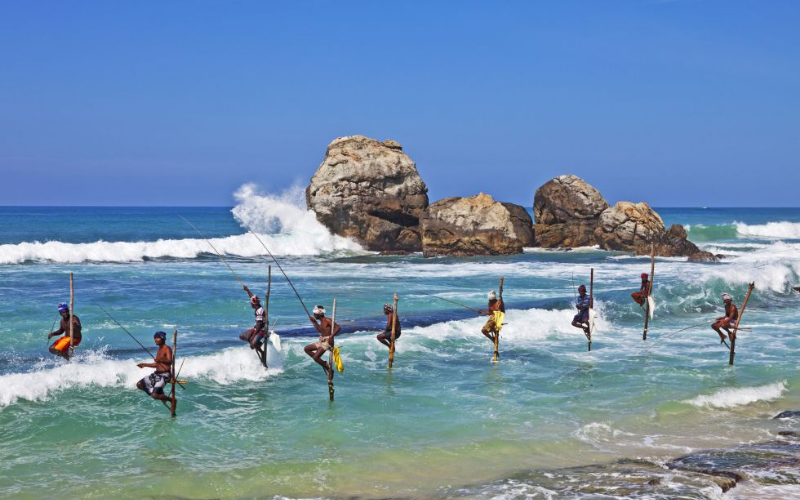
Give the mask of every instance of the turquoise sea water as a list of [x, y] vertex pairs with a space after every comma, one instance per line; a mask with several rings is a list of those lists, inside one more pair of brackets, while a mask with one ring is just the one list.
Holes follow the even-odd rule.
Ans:
[[[792, 291], [800, 278], [800, 209], [661, 209], [665, 222], [687, 224], [690, 238], [707, 250], [727, 255], [721, 263], [688, 263], [681, 259], [658, 259], [655, 283], [656, 312], [646, 342], [642, 341], [643, 312], [628, 297], [638, 286], [638, 274], [649, 271], [649, 259], [586, 248], [567, 252], [530, 249], [518, 256], [425, 259], [420, 256], [380, 256], [327, 233], [290, 195], [273, 197], [244, 193], [235, 208], [0, 208], [0, 440], [0, 498], [345, 498], [627, 498], [578, 491], [553, 479], [553, 471], [570, 470], [575, 483], [602, 484], [613, 479], [579, 467], [633, 458], [660, 464], [690, 451], [764, 441], [797, 424], [770, 420], [778, 411], [800, 408], [800, 378], [796, 373], [800, 295]], [[237, 280], [179, 215], [196, 223], [250, 288], [264, 295], [268, 262], [261, 245], [236, 222], [235, 214], [262, 235], [310, 307], [337, 299], [345, 372], [336, 376], [336, 402], [329, 403], [324, 372], [301, 351], [315, 337], [295, 296], [274, 265], [270, 312], [282, 349], [271, 346], [268, 371], [236, 336], [254, 323], [252, 310]], [[188, 390], [179, 391], [178, 419], [134, 388], [137, 380], [151, 371], [135, 367], [147, 357], [97, 306], [102, 306], [149, 347], [153, 331], [179, 329], [179, 356]], [[76, 311], [84, 325], [84, 341], [71, 363], [50, 358], [45, 342], [59, 303], [68, 299], [69, 272], [75, 273]], [[720, 293], [728, 291], [740, 305], [750, 280], [757, 284], [745, 314], [735, 367], [728, 366], [728, 351], [707, 326], [721, 311]], [[500, 363], [491, 364], [491, 344], [480, 333], [482, 318], [427, 293], [481, 308], [503, 275], [508, 325], [502, 330]], [[587, 282], [593, 267], [598, 324], [591, 353], [581, 332], [570, 326], [574, 285]], [[387, 350], [373, 338], [386, 322], [380, 310], [398, 292], [403, 329], [393, 370], [387, 370]], [[663, 480], [666, 486], [636, 498], [720, 498], [719, 489], [703, 482], [680, 490], [682, 496], [663, 495], [683, 484], [679, 473]], [[771, 485], [753, 482], [761, 498], [769, 498]], [[781, 483], [782, 499], [800, 493]]]

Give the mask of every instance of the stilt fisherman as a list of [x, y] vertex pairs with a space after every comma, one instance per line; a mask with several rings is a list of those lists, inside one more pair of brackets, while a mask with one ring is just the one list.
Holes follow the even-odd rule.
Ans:
[[172, 349], [166, 343], [167, 334], [162, 331], [157, 331], [154, 335], [154, 342], [159, 347], [153, 363], [140, 363], [136, 366], [140, 368], [155, 368], [155, 372], [137, 382], [136, 388], [144, 391], [154, 399], [167, 403], [171, 399], [164, 392], [164, 388], [171, 379], [171, 370], [173, 359]]
[[[395, 320], [395, 314], [393, 308], [390, 304], [386, 303], [383, 307], [383, 311], [387, 318], [387, 322], [384, 331], [376, 336], [377, 340], [384, 345], [390, 348], [392, 344], [390, 344], [392, 332], [393, 324]], [[395, 331], [395, 341], [401, 336], [401, 330], [399, 317], [398, 316]]]
[[503, 300], [497, 298], [496, 292], [493, 290], [488, 293], [488, 306], [487, 310], [480, 310], [481, 314], [489, 316], [489, 318], [483, 327], [481, 332], [494, 343], [495, 341], [495, 337], [498, 332], [498, 326], [495, 321], [494, 311], [499, 311], [505, 313], [505, 309]]
[[638, 304], [643, 307], [650, 293], [651, 282], [650, 282], [648, 273], [641, 273], [641, 283], [640, 290], [631, 294], [632, 299]]
[[255, 323], [254, 327], [243, 332], [239, 336], [240, 339], [249, 343], [251, 349], [260, 349], [262, 344], [268, 336], [267, 327], [265, 320], [265, 311], [258, 296], [252, 293], [246, 285], [243, 287], [250, 299], [250, 304], [255, 312]]
[[589, 325], [589, 311], [591, 304], [591, 299], [587, 294], [585, 285], [581, 284], [578, 288], [579, 296], [576, 302], [576, 307], [579, 313], [575, 315], [572, 322], [572, 326], [582, 329], [587, 336], [590, 334]]
[[325, 308], [321, 305], [316, 305], [313, 310], [313, 316], [311, 319], [312, 324], [319, 334], [319, 338], [318, 342], [309, 344], [305, 346], [304, 350], [308, 356], [321, 366], [322, 366], [327, 375], [332, 376], [331, 368], [328, 362], [322, 358], [323, 354], [334, 347], [334, 337], [342, 330], [338, 324], [334, 324], [329, 318], [325, 317]]
[[725, 316], [716, 318], [716, 321], [711, 326], [714, 331], [718, 334], [721, 340], [721, 343], [725, 342], [727, 336], [720, 330], [724, 330], [728, 334], [727, 338], [734, 339], [736, 334], [730, 330], [735, 327], [738, 316], [738, 310], [735, 304], [733, 304], [731, 295], [723, 292], [722, 297], [724, 304], [725, 312]]
[[[57, 309], [62, 318], [60, 322], [60, 328], [53, 332], [49, 333], [48, 338], [49, 339], [57, 335], [64, 335], [49, 347], [49, 351], [53, 354], [64, 358], [69, 359], [72, 354], [70, 351], [70, 311], [67, 303], [60, 303]], [[82, 337], [80, 320], [76, 315], [72, 315], [72, 347], [76, 347], [81, 343]]]

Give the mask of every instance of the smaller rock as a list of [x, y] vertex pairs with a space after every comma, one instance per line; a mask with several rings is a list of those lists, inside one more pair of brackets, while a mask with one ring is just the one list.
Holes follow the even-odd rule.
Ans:
[[688, 262], [716, 262], [719, 258], [710, 252], [704, 251], [699, 251], [698, 251], [690, 255], [689, 254]]
[[474, 197], [466, 198], [455, 197], [443, 199], [429, 206], [420, 218], [420, 226], [422, 230], [422, 250], [425, 257], [448, 255], [493, 255], [522, 253], [522, 248], [533, 244], [532, 221], [528, 213], [523, 207], [513, 204], [496, 202], [491, 196], [482, 193]]
[[799, 418], [800, 418], [800, 411], [784, 411], [772, 418], [775, 419]]

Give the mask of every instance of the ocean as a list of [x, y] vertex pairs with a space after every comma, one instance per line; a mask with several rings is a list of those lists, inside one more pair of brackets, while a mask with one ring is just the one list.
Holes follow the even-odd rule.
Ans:
[[[58, 498], [304, 499], [308, 498], [571, 499], [641, 499], [800, 498], [800, 443], [780, 431], [798, 431], [799, 419], [772, 420], [782, 410], [800, 410], [800, 377], [797, 373], [800, 294], [791, 289], [800, 283], [800, 209], [746, 208], [656, 208], [667, 224], [684, 223], [691, 241], [726, 258], [718, 263], [689, 263], [680, 258], [657, 258], [653, 295], [657, 304], [646, 342], [642, 340], [643, 312], [629, 297], [650, 267], [649, 258], [585, 248], [568, 251], [529, 249], [517, 256], [424, 259], [421, 255], [382, 256], [329, 233], [305, 210], [299, 190], [269, 196], [247, 188], [238, 191], [234, 208], [82, 208], [0, 207], [0, 497], [13, 499]], [[255, 293], [265, 295], [269, 259], [260, 243], [237, 222], [239, 217], [261, 235], [309, 307], [336, 303], [344, 371], [335, 376], [336, 400], [331, 404], [324, 373], [302, 350], [317, 337], [292, 290], [274, 264], [268, 316], [282, 342], [269, 350], [269, 370], [236, 336], [253, 325], [253, 312], [238, 280], [181, 216], [195, 224]], [[187, 390], [178, 390], [177, 418], [134, 386], [150, 370], [136, 368], [148, 355], [99, 308], [104, 308], [149, 349], [155, 330], [179, 330], [179, 361]], [[58, 302], [68, 301], [70, 272], [75, 280], [75, 312], [83, 323], [83, 342], [72, 361], [55, 360], [46, 349]], [[756, 284], [743, 318], [735, 366], [728, 366], [728, 351], [708, 325], [722, 313], [721, 293], [730, 292], [740, 307], [750, 281]], [[499, 363], [491, 363], [492, 344], [479, 332], [485, 318], [430, 294], [481, 309], [503, 276], [507, 325], [502, 329]], [[590, 353], [583, 332], [571, 327], [575, 286], [588, 282], [592, 268], [598, 321]], [[392, 370], [387, 367], [388, 350], [374, 339], [385, 324], [382, 308], [397, 292], [403, 330]], [[679, 467], [674, 459], [701, 453], [704, 469], [748, 471], [737, 486], [724, 494], [711, 475]]]

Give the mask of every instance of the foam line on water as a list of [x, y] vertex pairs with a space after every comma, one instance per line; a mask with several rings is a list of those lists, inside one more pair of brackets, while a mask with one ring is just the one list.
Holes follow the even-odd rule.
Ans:
[[699, 407], [723, 408], [724, 409], [747, 405], [762, 401], [772, 401], [781, 397], [786, 390], [786, 380], [761, 386], [723, 389], [710, 395], [701, 395], [689, 400], [683, 402]]

